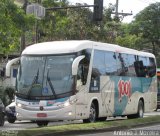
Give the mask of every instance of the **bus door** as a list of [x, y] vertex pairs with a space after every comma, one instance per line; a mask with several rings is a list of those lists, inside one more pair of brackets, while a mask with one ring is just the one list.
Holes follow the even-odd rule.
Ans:
[[86, 111], [87, 113], [88, 96], [87, 98], [88, 90], [88, 82], [90, 81], [87, 81], [89, 71], [89, 67], [91, 54], [91, 50], [90, 49], [82, 51], [82, 54], [85, 55], [85, 58], [80, 61], [79, 63], [76, 80], [76, 91], [77, 91], [76, 95], [78, 102], [77, 100], [76, 107], [76, 118], [78, 119], [85, 118], [83, 117], [87, 116], [87, 115]]
[[111, 77], [110, 74], [112, 74], [112, 69], [113, 70], [115, 66], [113, 66], [115, 62], [110, 60], [113, 58], [114, 53], [112, 52], [103, 51], [99, 50], [95, 50], [94, 53], [92, 68], [91, 78], [90, 85], [90, 91], [89, 89], [90, 95], [92, 95], [99, 98], [99, 112], [100, 116], [105, 116], [112, 115], [114, 103], [114, 95], [113, 82], [110, 77]]

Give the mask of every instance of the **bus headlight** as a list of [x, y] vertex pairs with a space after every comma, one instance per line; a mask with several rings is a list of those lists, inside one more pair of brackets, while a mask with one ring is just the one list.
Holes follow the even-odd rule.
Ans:
[[25, 108], [25, 105], [24, 105], [20, 103], [16, 103], [17, 107], [21, 108]]
[[22, 106], [22, 104], [18, 103], [17, 102], [17, 105], [20, 109]]
[[67, 107], [74, 104], [77, 100], [78, 99], [73, 99], [75, 100], [67, 100], [66, 102], [56, 105], [62, 108], [63, 107]]
[[69, 100], [68, 102], [67, 100], [64, 104], [64, 107], [68, 107], [70, 104]]

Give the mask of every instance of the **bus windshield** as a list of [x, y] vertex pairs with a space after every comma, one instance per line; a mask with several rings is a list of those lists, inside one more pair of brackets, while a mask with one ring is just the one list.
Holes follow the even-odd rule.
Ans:
[[22, 56], [21, 58], [19, 71], [17, 77], [17, 96], [22, 97], [29, 99], [53, 99], [65, 97], [69, 96], [74, 93], [73, 92], [73, 79], [71, 71], [72, 71], [72, 63], [75, 57], [75, 55], [64, 55], [62, 56], [59, 55], [55, 56]]

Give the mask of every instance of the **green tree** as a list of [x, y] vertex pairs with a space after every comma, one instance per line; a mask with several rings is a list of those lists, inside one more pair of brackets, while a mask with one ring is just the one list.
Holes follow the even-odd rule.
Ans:
[[32, 20], [32, 18], [30, 21], [30, 17], [26, 16], [23, 10], [22, 9], [17, 7], [17, 5], [15, 5], [13, 1], [9, 0], [1, 0], [0, 3], [0, 47], [1, 53], [6, 54], [7, 54], [11, 51], [16, 51], [20, 49], [20, 37], [24, 28], [24, 26], [28, 26], [26, 24]]
[[143, 41], [142, 35], [143, 34], [139, 33], [137, 35], [133, 33], [132, 32], [131, 30], [132, 24], [121, 23], [117, 32], [117, 37], [115, 39], [115, 43], [125, 47], [131, 48], [139, 50], [142, 50], [143, 49], [141, 45], [142, 45]]
[[122, 46], [135, 49], [140, 49], [141, 46], [139, 46], [139, 43], [141, 43], [141, 37], [138, 37], [135, 35], [124, 34], [126, 35], [122, 37], [120, 36], [116, 37], [116, 43]]
[[150, 5], [143, 10], [135, 16], [135, 22], [134, 20], [133, 25], [136, 27], [133, 27], [135, 31], [134, 30], [135, 34], [142, 34], [142, 38], [146, 39], [147, 42], [152, 44], [152, 48], [153, 52], [155, 55], [157, 54], [156, 49], [157, 51], [156, 47], [157, 49], [159, 44], [160, 46], [160, 17], [159, 19], [160, 13], [160, 2], [156, 2], [156, 3]]

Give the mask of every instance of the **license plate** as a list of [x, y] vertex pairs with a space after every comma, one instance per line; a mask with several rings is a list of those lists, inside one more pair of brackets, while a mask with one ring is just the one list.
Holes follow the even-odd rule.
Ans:
[[37, 113], [37, 117], [47, 117], [47, 114], [45, 113]]

